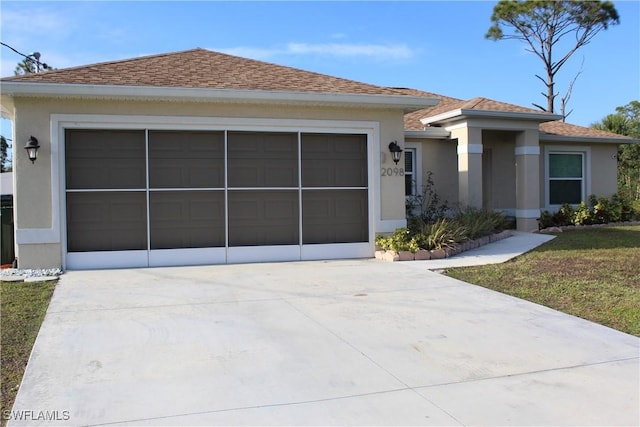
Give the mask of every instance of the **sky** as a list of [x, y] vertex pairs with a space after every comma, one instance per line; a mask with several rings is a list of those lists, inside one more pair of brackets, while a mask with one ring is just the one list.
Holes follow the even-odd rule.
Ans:
[[[354, 2], [332, 1], [259, 2], [181, 1], [61, 1], [14, 1], [0, 0], [0, 37], [2, 42], [25, 54], [41, 52], [40, 61], [58, 69], [154, 54], [186, 50], [198, 47], [383, 86], [414, 88], [462, 99], [469, 99], [480, 96], [532, 108], [532, 103], [547, 105], [541, 93], [546, 89], [534, 75], [545, 75], [542, 62], [516, 40], [493, 41], [485, 39], [495, 1], [362, 1]], [[640, 99], [640, 1], [614, 1], [621, 23], [599, 33], [591, 43], [580, 49], [556, 76], [556, 86], [562, 97], [573, 78], [579, 73], [568, 106], [572, 112], [566, 121], [586, 127], [613, 112], [616, 107]], [[22, 57], [2, 45], [0, 51], [0, 76], [11, 76]], [[10, 121], [0, 120], [2, 136], [11, 137]]]

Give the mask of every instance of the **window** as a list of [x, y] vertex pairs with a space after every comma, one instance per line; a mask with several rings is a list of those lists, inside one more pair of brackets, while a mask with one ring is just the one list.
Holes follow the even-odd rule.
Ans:
[[579, 204], [585, 197], [585, 153], [579, 152], [549, 152], [548, 157], [548, 196], [550, 205], [560, 205], [565, 203], [574, 204]]
[[405, 165], [404, 169], [405, 185], [405, 196], [413, 196], [417, 194], [417, 189], [416, 168], [416, 148], [405, 148], [404, 153]]

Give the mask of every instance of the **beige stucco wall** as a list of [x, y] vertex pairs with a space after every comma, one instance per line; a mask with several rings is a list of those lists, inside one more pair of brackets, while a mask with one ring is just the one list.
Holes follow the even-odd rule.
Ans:
[[591, 193], [600, 196], [609, 197], [617, 192], [617, 146], [613, 144], [609, 145], [591, 145]]
[[458, 183], [457, 160], [456, 146], [455, 142], [450, 140], [434, 139], [407, 138], [406, 142], [420, 144], [422, 168], [422, 184], [426, 179], [427, 170], [432, 172], [436, 192], [442, 201], [447, 201], [450, 206], [454, 205], [458, 199]]
[[485, 194], [485, 198], [491, 201], [488, 208], [497, 209], [516, 209], [516, 173], [515, 140], [516, 134], [512, 132], [483, 131], [483, 145], [484, 155], [491, 155], [490, 163], [491, 167], [489, 171], [483, 170], [483, 174], [490, 174], [490, 194]]
[[[379, 211], [374, 213], [374, 226], [379, 221], [404, 221], [405, 215], [403, 188], [403, 176], [381, 177], [379, 168], [395, 166], [389, 155], [387, 146], [390, 141], [396, 140], [402, 143], [404, 138], [403, 123], [403, 112], [399, 110], [268, 105], [222, 103], [152, 102], [133, 101], [17, 98], [13, 100], [14, 110], [14, 141], [26, 141], [31, 134], [38, 139], [40, 144], [37, 161], [31, 165], [24, 150], [15, 150], [14, 165], [17, 184], [17, 194], [15, 208], [17, 229], [47, 229], [52, 227], [52, 196], [51, 133], [58, 131], [51, 128], [51, 114], [74, 114], [205, 117], [327, 120], [354, 121], [371, 121], [379, 123], [379, 138], [374, 149], [374, 182], [379, 182], [380, 190], [374, 189], [374, 196], [379, 204]], [[60, 242], [43, 244], [17, 244], [20, 267], [54, 267], [62, 265], [62, 249]]]

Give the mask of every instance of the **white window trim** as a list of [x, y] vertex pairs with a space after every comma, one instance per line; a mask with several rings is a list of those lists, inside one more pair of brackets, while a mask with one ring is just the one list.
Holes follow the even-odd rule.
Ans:
[[416, 182], [416, 195], [422, 194], [423, 183], [422, 180], [422, 144], [414, 142], [405, 142], [405, 149], [410, 149], [414, 151], [414, 170], [413, 175]]
[[544, 183], [545, 209], [552, 211], [559, 209], [562, 206], [557, 204], [552, 205], [550, 202], [549, 181], [550, 183], [549, 168], [549, 154], [581, 154], [583, 158], [583, 183], [582, 188], [583, 194], [582, 200], [586, 200], [591, 193], [591, 151], [590, 147], [584, 146], [545, 146], [544, 151], [544, 168], [545, 172], [544, 177]]

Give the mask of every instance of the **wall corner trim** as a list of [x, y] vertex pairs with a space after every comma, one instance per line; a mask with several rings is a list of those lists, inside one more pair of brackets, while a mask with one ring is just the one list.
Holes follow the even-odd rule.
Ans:
[[482, 154], [483, 152], [483, 145], [481, 144], [458, 144], [457, 149], [457, 154]]
[[519, 146], [515, 147], [515, 154], [516, 156], [521, 155], [540, 155], [541, 151], [539, 146]]
[[53, 243], [56, 244], [61, 242], [59, 231], [55, 229], [35, 228], [37, 229], [18, 229], [15, 231], [16, 235], [16, 244], [49, 244]]

